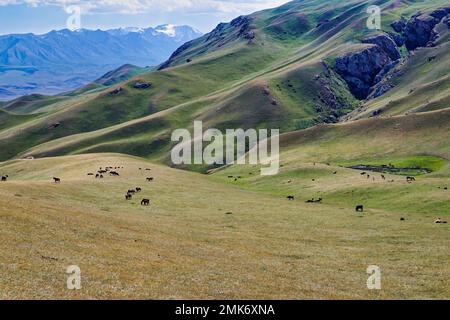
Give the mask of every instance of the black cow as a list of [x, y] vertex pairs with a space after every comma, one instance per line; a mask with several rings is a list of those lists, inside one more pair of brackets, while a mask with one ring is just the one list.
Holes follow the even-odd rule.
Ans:
[[362, 205], [358, 205], [356, 208], [356, 212], [364, 212], [364, 206]]
[[126, 200], [132, 200], [132, 194], [126, 194], [125, 196]]
[[61, 179], [59, 178], [54, 177], [53, 179], [55, 183], [61, 183]]
[[293, 196], [289, 196], [286, 198], [290, 201], [296, 200], [295, 199], [295, 197]]
[[141, 205], [144, 206], [149, 206], [150, 204], [150, 200], [148, 199], [144, 199], [141, 201]]

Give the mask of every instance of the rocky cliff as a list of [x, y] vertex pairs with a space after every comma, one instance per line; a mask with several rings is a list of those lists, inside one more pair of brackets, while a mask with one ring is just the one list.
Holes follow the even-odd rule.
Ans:
[[390, 71], [396, 63], [400, 55], [394, 41], [385, 35], [381, 35], [367, 40], [373, 42], [377, 42], [381, 45], [375, 44], [370, 44], [361, 51], [349, 53], [336, 59], [335, 68], [337, 72], [347, 83], [352, 94], [358, 99], [366, 99], [370, 93], [372, 87], [380, 81], [383, 75]]
[[375, 98], [389, 91], [393, 86], [387, 79], [390, 72], [398, 63], [401, 58], [399, 47], [405, 45], [407, 50], [412, 51], [420, 47], [433, 46], [434, 41], [440, 38], [436, 28], [439, 23], [445, 23], [450, 29], [450, 7], [445, 7], [426, 13], [417, 13], [408, 20], [403, 17], [400, 20], [390, 24], [394, 32], [379, 34], [362, 40], [363, 43], [372, 45], [362, 50], [349, 53], [336, 59], [335, 70], [347, 83], [352, 94], [359, 99]]

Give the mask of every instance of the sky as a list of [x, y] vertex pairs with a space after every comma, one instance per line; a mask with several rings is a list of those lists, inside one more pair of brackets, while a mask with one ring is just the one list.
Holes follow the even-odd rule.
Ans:
[[[289, 0], [94, 0], [90, 1], [84, 0], [0, 0], [0, 34], [23, 33], [43, 34], [49, 31], [63, 29], [74, 25], [72, 21], [80, 21], [80, 27], [87, 29], [109, 29], [123, 27], [135, 27], [144, 28], [164, 24], [189, 25], [205, 33], [211, 31], [219, 22], [227, 22], [240, 15], [247, 14], [263, 9], [275, 7], [287, 2]], [[81, 13], [79, 20], [70, 19], [77, 10]]]

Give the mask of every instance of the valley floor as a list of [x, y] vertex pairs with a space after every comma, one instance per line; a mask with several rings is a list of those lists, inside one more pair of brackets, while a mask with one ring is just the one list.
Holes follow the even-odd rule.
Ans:
[[[406, 207], [396, 210], [391, 206], [382, 207], [383, 191], [376, 192], [368, 202], [374, 204], [363, 214], [354, 213], [356, 203], [346, 200], [349, 188], [363, 188], [365, 184], [356, 170], [349, 170], [322, 185], [331, 200], [318, 205], [305, 203], [310, 175], [296, 176], [287, 189], [267, 188], [259, 177], [252, 183], [228, 181], [227, 171], [210, 176], [176, 170], [150, 163], [138, 158], [115, 154], [93, 154], [34, 160], [16, 160], [0, 164], [0, 174], [9, 174], [9, 180], [0, 184], [0, 299], [91, 299], [310, 299], [425, 299], [450, 298], [450, 238], [449, 225], [433, 223], [437, 217], [450, 218], [449, 212], [416, 211]], [[367, 290], [368, 265], [378, 265], [382, 271], [382, 291]], [[81, 268], [82, 290], [68, 291], [66, 268], [75, 264]], [[118, 177], [106, 176], [102, 181], [86, 174], [106, 166], [123, 166]], [[405, 185], [399, 182], [384, 188], [381, 181], [375, 187], [390, 194], [404, 191]], [[131, 201], [125, 201], [126, 190], [138, 187], [144, 190]], [[424, 182], [424, 184], [450, 184], [448, 176]], [[449, 200], [448, 194], [436, 188], [429, 196]], [[409, 190], [411, 196], [424, 197], [420, 187]], [[150, 207], [142, 207], [139, 201], [146, 197], [152, 200]], [[51, 177], [61, 177], [62, 184], [54, 184]], [[287, 201], [286, 195], [296, 194], [296, 201]], [[311, 170], [312, 164], [303, 164], [301, 168]], [[156, 178], [152, 183], [146, 181], [147, 176]]]

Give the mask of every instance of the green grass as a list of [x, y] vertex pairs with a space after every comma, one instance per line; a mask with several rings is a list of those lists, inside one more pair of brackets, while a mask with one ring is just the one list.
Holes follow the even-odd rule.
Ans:
[[[207, 40], [206, 36], [191, 43], [189, 48], [174, 57], [172, 68], [140, 74], [138, 78], [152, 83], [152, 88], [145, 90], [133, 89], [136, 78], [115, 85], [124, 88], [120, 95], [109, 95], [112, 88], [94, 87], [85, 92], [76, 92], [58, 102], [46, 102], [38, 106], [27, 103], [26, 112], [40, 112], [40, 116], [32, 121], [19, 122], [14, 131], [9, 124], [0, 132], [0, 159], [5, 160], [39, 151], [37, 155], [61, 155], [92, 151], [119, 151], [165, 162], [171, 145], [169, 139], [171, 131], [181, 126], [190, 128], [195, 119], [202, 119], [214, 127], [279, 128], [283, 133], [307, 128], [322, 122], [335, 122], [339, 117], [351, 112], [349, 120], [370, 116], [373, 110], [383, 109], [386, 117], [412, 111], [431, 111], [446, 108], [448, 100], [448, 49], [445, 45], [436, 49], [438, 56], [435, 63], [425, 63], [428, 49], [421, 51], [406, 64], [404, 77], [391, 92], [380, 98], [363, 104], [353, 98], [344, 82], [332, 72], [328, 72], [321, 61], [325, 61], [332, 67], [333, 58], [349, 50], [349, 45], [370, 34], [364, 27], [366, 16], [365, 9], [372, 1], [345, 2], [333, 1], [325, 4], [320, 0], [305, 2], [293, 2], [279, 8], [262, 11], [251, 15], [251, 28], [257, 36], [251, 42], [239, 36], [239, 27], [226, 26], [220, 36]], [[437, 6], [442, 3], [416, 2], [401, 6], [390, 6], [394, 1], [384, 1], [383, 12], [390, 21], [403, 14], [410, 15], [414, 10]], [[332, 22], [332, 26], [316, 28], [317, 24], [327, 19]], [[327, 80], [329, 90], [315, 79], [317, 75]], [[334, 108], [325, 97], [335, 96], [338, 108]], [[58, 122], [63, 125], [49, 132], [48, 125]], [[412, 86], [417, 90], [409, 94]], [[263, 95], [266, 88], [270, 95]], [[193, 60], [186, 64], [186, 58]], [[380, 149], [374, 149], [375, 156]]]
[[[449, 226], [434, 224], [436, 218], [450, 219], [449, 191], [443, 188], [450, 187], [450, 130], [448, 45], [420, 50], [402, 67], [403, 77], [395, 79], [397, 86], [383, 97], [367, 102], [355, 101], [340, 78], [326, 70], [322, 60], [332, 67], [334, 58], [345, 52], [359, 48], [358, 41], [372, 32], [365, 29], [366, 7], [375, 1], [313, 1], [297, 1], [252, 15], [252, 28], [257, 35], [252, 42], [237, 37], [240, 29], [227, 26], [221, 36], [207, 41], [203, 38], [194, 41], [187, 50], [174, 57], [172, 68], [139, 75], [139, 79], [153, 83], [150, 90], [133, 89], [136, 78], [116, 84], [124, 89], [119, 95], [109, 95], [114, 88], [91, 86], [59, 101], [40, 103], [28, 102], [16, 110], [38, 114], [18, 115], [0, 110], [0, 161], [31, 155], [41, 157], [66, 155], [70, 156], [32, 160], [14, 160], [0, 163], [0, 175], [9, 174], [9, 181], [0, 183], [0, 236], [0, 298], [177, 299], [447, 299], [449, 290]], [[192, 129], [193, 120], [203, 120], [205, 128], [281, 128], [281, 174], [268, 177], [259, 176], [259, 166], [231, 166], [205, 174], [170, 169], [171, 132], [178, 128]], [[412, 185], [401, 175], [370, 173], [370, 179], [342, 166], [357, 164], [383, 165], [389, 163], [406, 168], [427, 168], [433, 173], [420, 175]], [[396, 18], [446, 3], [442, 1], [403, 1], [382, 1], [384, 27]], [[71, 264], [81, 265], [83, 277], [83, 290], [75, 292], [65, 290], [64, 270]], [[383, 290], [374, 294], [366, 289], [367, 265], [378, 264], [383, 269]], [[96, 180], [86, 174], [108, 165], [124, 167], [119, 176]], [[316, 124], [349, 112], [348, 121], [332, 125]], [[140, 186], [144, 191], [128, 203], [124, 198], [126, 190]], [[323, 99], [332, 93], [340, 105], [336, 111]], [[189, 170], [203, 173], [213, 168], [206, 166], [184, 166]], [[385, 117], [366, 119], [376, 109], [383, 109]], [[153, 201], [150, 207], [144, 208], [138, 204], [145, 196]], [[314, 27], [325, 19], [332, 20], [332, 27]], [[365, 214], [356, 214], [355, 205], [365, 205]], [[306, 200], [321, 197], [324, 203], [307, 204]], [[439, 55], [433, 64], [428, 63], [429, 54]], [[54, 184], [51, 177], [62, 177], [62, 184]], [[316, 75], [328, 80], [325, 85], [317, 82]], [[144, 178], [150, 175], [156, 179], [149, 185]], [[56, 121], [62, 124], [56, 129], [48, 129]], [[295, 196], [295, 201], [286, 200], [289, 195]], [[149, 166], [153, 171], [138, 170]]]
[[[329, 173], [334, 167], [297, 163], [295, 169], [285, 163], [281, 177], [256, 177], [246, 186], [222, 179], [221, 174], [210, 176], [170, 169], [133, 157], [115, 154], [93, 154], [80, 156], [0, 163], [0, 174], [9, 173], [9, 182], [0, 183], [0, 222], [3, 231], [0, 235], [2, 274], [0, 281], [2, 299], [447, 299], [449, 290], [449, 265], [448, 254], [450, 239], [447, 225], [433, 224], [436, 217], [449, 218], [447, 195], [443, 190], [431, 189], [431, 182], [424, 180], [422, 184], [408, 185], [399, 182], [393, 185], [371, 184], [359, 177], [359, 173], [345, 169], [336, 176]], [[367, 265], [378, 264], [383, 270], [383, 286], [381, 291], [374, 293], [366, 289]], [[82, 291], [65, 290], [67, 265], [79, 265], [82, 271]], [[118, 177], [106, 176], [102, 181], [85, 175], [100, 166], [123, 166]], [[255, 184], [276, 190], [288, 187], [284, 178], [289, 176], [292, 171], [290, 187], [277, 193], [254, 191]], [[124, 191], [139, 186], [144, 190], [131, 201], [124, 200]], [[303, 200], [320, 194], [324, 195], [324, 204], [306, 204]], [[355, 214], [353, 206], [360, 203], [367, 205], [365, 215]], [[312, 175], [318, 177], [318, 185], [305, 188]], [[139, 206], [141, 198], [152, 199], [149, 207]], [[148, 173], [155, 177], [154, 184], [145, 183]], [[62, 178], [62, 184], [52, 183], [53, 175]], [[296, 201], [286, 201], [287, 193], [297, 196]], [[144, 172], [138, 168], [152, 168], [151, 173]], [[244, 170], [236, 167], [229, 170]]]
[[0, 109], [0, 130], [3, 130], [11, 128], [23, 123], [31, 119], [35, 118], [34, 116], [20, 115], [12, 114], [2, 109]]

